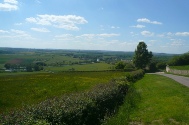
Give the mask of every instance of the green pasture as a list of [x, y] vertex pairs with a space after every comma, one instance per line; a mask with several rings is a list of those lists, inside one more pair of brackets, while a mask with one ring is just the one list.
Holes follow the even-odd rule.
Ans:
[[81, 60], [80, 59], [67, 56], [58, 54], [40, 53], [42, 54], [34, 53], [30, 53], [24, 52], [26, 53], [9, 54], [1, 54], [0, 57], [0, 64], [4, 64], [11, 61], [11, 60], [18, 59], [23, 59], [24, 62], [22, 63], [32, 63], [34, 61], [42, 61], [48, 64], [56, 63], [61, 62], [68, 62], [66, 63], [76, 62], [83, 61]]
[[130, 88], [129, 92], [126, 97], [124, 103], [120, 108], [119, 112], [112, 118], [107, 121], [106, 125], [129, 125], [127, 124], [136, 125], [136, 124], [145, 125], [149, 124], [156, 125], [185, 125], [189, 124], [189, 88], [186, 87], [176, 82], [175, 81], [165, 77], [157, 75], [151, 75], [147, 74], [143, 79], [137, 82]]
[[12, 109], [19, 108], [23, 106], [24, 105], [30, 105], [35, 104], [48, 98], [53, 98], [51, 97], [59, 96], [66, 93], [89, 90], [92, 87], [97, 84], [103, 83], [107, 83], [109, 81], [113, 78], [116, 78], [124, 75], [124, 72], [64, 72], [62, 73], [53, 73], [55, 74], [50, 73], [28, 74], [6, 75], [0, 76], [0, 113], [4, 112], [9, 111]]
[[74, 71], [72, 70], [77, 71], [100, 71], [107, 70], [111, 70], [113, 69], [113, 65], [105, 63], [94, 63], [92, 64], [91, 62], [91, 64], [75, 65], [69, 65], [54, 67], [56, 66], [50, 67], [45, 67], [45, 70], [48, 71], [58, 72], [59, 71]]
[[171, 69], [184, 70], [189, 70], [189, 65], [185, 65], [181, 66], [170, 66]]
[[68, 62], [66, 63], [76, 62], [83, 61], [77, 58], [74, 58], [69, 56], [54, 54], [56, 55], [50, 55], [50, 58], [48, 55], [48, 61], [45, 63], [49, 64], [53, 63], [57, 63], [60, 62], [58, 63], [63, 62]]

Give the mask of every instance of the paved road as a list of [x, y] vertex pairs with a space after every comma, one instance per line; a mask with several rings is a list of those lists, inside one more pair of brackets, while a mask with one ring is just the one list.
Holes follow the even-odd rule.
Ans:
[[153, 73], [151, 74], [156, 74], [165, 76], [170, 78], [188, 87], [189, 87], [189, 77], [179, 76], [170, 74], [166, 74], [161, 72], [157, 73]]

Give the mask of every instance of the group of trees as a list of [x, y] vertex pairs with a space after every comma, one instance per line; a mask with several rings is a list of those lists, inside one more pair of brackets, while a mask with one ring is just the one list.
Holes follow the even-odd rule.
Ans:
[[188, 65], [189, 65], [189, 53], [188, 53], [178, 56], [173, 57], [168, 63], [169, 65], [174, 66]]
[[143, 42], [139, 42], [135, 51], [135, 53], [133, 57], [133, 62], [131, 63], [122, 62], [118, 62], [115, 67], [117, 69], [125, 69], [123, 70], [131, 69], [135, 69], [133, 68], [140, 69], [146, 69], [148, 67], [149, 70], [155, 70], [154, 68], [156, 64], [152, 62], [152, 59], [153, 55], [151, 51], [149, 52], [148, 53], [147, 45]]
[[134, 65], [130, 62], [125, 62], [121, 61], [117, 63], [116, 62], [115, 69], [118, 69], [126, 71], [131, 71], [135, 69]]
[[47, 65], [43, 62], [35, 62], [37, 63], [27, 64], [13, 64], [7, 63], [3, 66], [7, 69], [11, 69], [16, 71], [17, 70], [24, 69], [28, 72], [37, 71], [43, 70], [43, 66], [45, 66]]
[[[153, 57], [153, 55], [151, 51], [149, 52], [147, 48], [147, 45], [143, 42], [139, 42], [135, 51], [132, 62], [127, 62], [121, 61], [123, 62], [118, 62], [115, 67], [116, 69], [120, 69], [128, 71], [129, 70], [139, 69], [143, 69], [148, 71], [150, 72], [154, 72], [160, 70], [165, 70], [167, 63], [166, 61], [163, 61], [157, 58], [158, 57]], [[173, 64], [173, 61], [175, 66], [176, 62], [179, 66], [182, 61], [182, 64], [189, 64], [189, 54], [186, 54], [180, 57], [176, 57], [171, 61]], [[180, 63], [178, 63], [179, 61]]]

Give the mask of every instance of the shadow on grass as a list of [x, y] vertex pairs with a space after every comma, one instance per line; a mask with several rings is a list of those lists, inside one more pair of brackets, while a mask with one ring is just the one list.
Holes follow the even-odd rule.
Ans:
[[107, 120], [103, 125], [125, 125], [129, 124], [130, 120], [130, 116], [131, 112], [138, 109], [138, 102], [139, 104], [141, 100], [141, 96], [139, 91], [137, 91], [134, 85], [135, 84], [131, 84], [129, 89], [127, 95], [126, 95], [124, 103], [120, 108], [117, 114], [114, 114], [116, 115], [112, 117]]

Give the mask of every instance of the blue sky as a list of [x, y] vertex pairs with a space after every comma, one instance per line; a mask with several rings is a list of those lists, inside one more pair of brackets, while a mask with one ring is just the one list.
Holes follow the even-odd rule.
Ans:
[[184, 53], [189, 51], [189, 6], [189, 0], [112, 0], [0, 0], [0, 47], [36, 48], [67, 49], [101, 50], [126, 51], [134, 51], [137, 45], [140, 41], [144, 41], [147, 45], [149, 50], [153, 52], [166, 53]]

